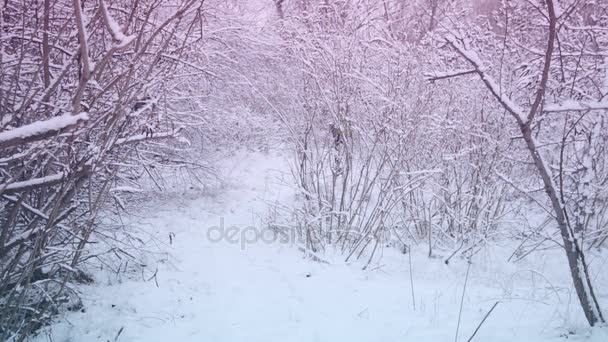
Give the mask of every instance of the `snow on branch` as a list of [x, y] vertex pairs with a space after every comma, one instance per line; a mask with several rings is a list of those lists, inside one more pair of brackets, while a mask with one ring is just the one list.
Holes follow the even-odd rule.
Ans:
[[136, 117], [139, 116], [147, 111], [152, 109], [157, 105], [158, 101], [157, 99], [151, 99], [153, 100], [138, 102], [136, 104], [136, 110], [128, 115], [128, 116], [132, 116]]
[[89, 53], [89, 47], [88, 40], [89, 36], [86, 30], [85, 16], [83, 12], [82, 7], [80, 0], [73, 0], [74, 13], [76, 18], [76, 22], [78, 31], [78, 36], [80, 45], [80, 49], [81, 59], [83, 66], [83, 73], [82, 77], [85, 79], [89, 79], [92, 70], [90, 58]]
[[56, 174], [37, 178], [33, 178], [25, 181], [21, 181], [17, 182], [0, 184], [0, 192], [8, 193], [24, 191], [36, 188], [43, 186], [53, 185], [59, 183], [64, 180], [67, 175], [67, 172], [61, 172]]
[[480, 77], [486, 86], [501, 104], [517, 121], [521, 125], [525, 124], [525, 117], [524, 110], [507, 96], [504, 95], [498, 83], [488, 73], [483, 63], [476, 53], [473, 51], [468, 50], [457, 41], [456, 37], [451, 35], [446, 37], [446, 41], [450, 45], [473, 66], [475, 71]]
[[196, 65], [179, 58], [168, 54], [161, 54], [162, 57], [175, 61], [195, 69], [204, 73], [207, 75], [214, 77], [218, 79], [221, 79], [218, 75]]
[[433, 81], [445, 79], [450, 78], [476, 73], [478, 71], [475, 69], [470, 69], [468, 70], [457, 70], [445, 72], [439, 72], [425, 73], [425, 75], [424, 75], [429, 81], [433, 82]]
[[155, 133], [151, 134], [150, 133], [144, 134], [135, 135], [127, 138], [121, 138], [117, 139], [115, 144], [118, 145], [143, 141], [149, 139], [153, 139], [166, 138], [175, 137], [183, 128], [179, 128], [174, 130], [166, 132]]
[[567, 100], [560, 103], [554, 103], [545, 105], [543, 109], [544, 112], [558, 112], [575, 111], [598, 110], [608, 110], [608, 101], [602, 101], [598, 102], [592, 101], [583, 101]]
[[39, 121], [7, 131], [0, 132], [0, 148], [6, 148], [48, 138], [74, 126], [78, 125], [81, 122], [88, 120], [88, 113], [81, 113], [74, 116], [68, 113], [43, 121]]
[[89, 175], [92, 169], [85, 167], [73, 172], [62, 171], [51, 175], [28, 179], [28, 180], [9, 183], [4, 183], [0, 184], [0, 193], [13, 193], [25, 191], [58, 184], [66, 180], [73, 179], [77, 179]]
[[9, 163], [25, 157], [31, 154], [31, 150], [29, 150], [29, 149], [22, 152], [16, 153], [12, 155], [2, 158], [0, 158], [0, 166], [3, 166]]
[[136, 35], [130, 35], [128, 36], [124, 34], [120, 26], [111, 15], [104, 0], [100, 0], [100, 5], [101, 11], [103, 15], [104, 22], [113, 38], [116, 42], [112, 49], [119, 50], [124, 48], [128, 46], [131, 42], [135, 40]]
[[20, 203], [21, 206], [26, 209], [30, 212], [48, 221], [50, 217], [43, 212], [31, 206], [26, 203], [21, 202], [21, 199], [19, 198], [7, 195], [2, 195], [3, 198], [10, 201], [14, 203]]

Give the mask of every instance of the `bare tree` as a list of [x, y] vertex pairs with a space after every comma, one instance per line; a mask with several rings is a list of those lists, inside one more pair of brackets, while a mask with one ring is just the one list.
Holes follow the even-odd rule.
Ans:
[[[587, 320], [591, 326], [605, 321], [593, 289], [589, 268], [585, 256], [580, 230], [575, 223], [585, 221], [580, 216], [579, 204], [567, 201], [564, 188], [564, 181], [563, 156], [565, 145], [562, 143], [558, 170], [548, 163], [538, 142], [535, 131], [541, 123], [539, 118], [543, 112], [554, 112], [560, 108], [564, 110], [590, 110], [594, 107], [586, 107], [578, 101], [572, 106], [555, 108], [545, 103], [550, 94], [555, 93], [555, 89], [551, 89], [551, 81], [553, 63], [565, 64], [564, 57], [561, 52], [557, 52], [558, 40], [560, 29], [568, 24], [568, 20], [577, 9], [575, 2], [565, 11], [558, 14], [553, 0], [545, 0], [546, 9], [541, 15], [546, 21], [546, 44], [539, 76], [534, 86], [532, 99], [527, 108], [522, 107], [515, 101], [505, 94], [502, 84], [490, 75], [490, 71], [475, 52], [466, 47], [467, 40], [453, 33], [447, 35], [446, 42], [470, 65], [471, 69], [446, 72], [439, 76], [432, 76], [430, 80], [435, 80], [461, 76], [467, 74], [477, 74], [486, 87], [503, 108], [509, 113], [519, 129], [537, 173], [542, 181], [544, 191], [551, 206], [552, 213], [561, 235], [574, 287]], [[575, 130], [579, 121], [570, 124], [566, 131]], [[594, 108], [603, 108], [601, 101]], [[541, 8], [534, 8], [540, 12]]]

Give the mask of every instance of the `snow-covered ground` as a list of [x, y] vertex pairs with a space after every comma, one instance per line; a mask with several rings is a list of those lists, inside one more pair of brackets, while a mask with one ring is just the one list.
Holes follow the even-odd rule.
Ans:
[[[148, 271], [144, 277], [118, 275], [102, 271], [95, 273], [97, 284], [79, 287], [86, 311], [67, 313], [37, 337], [37, 341], [270, 341], [454, 341], [460, 315], [459, 341], [467, 341], [480, 322], [495, 303], [499, 303], [472, 341], [608, 341], [608, 328], [588, 329], [569, 280], [563, 253], [555, 249], [535, 254], [515, 264], [506, 261], [515, 248], [509, 244], [478, 254], [471, 265], [464, 298], [463, 289], [468, 266], [466, 261], [454, 259], [447, 266], [441, 258], [429, 259], [423, 249], [413, 251], [411, 259], [390, 247], [383, 250], [383, 257], [365, 270], [359, 262], [345, 264], [341, 256], [327, 256], [330, 264], [318, 263], [305, 258], [292, 245], [260, 241], [244, 243], [237, 232], [230, 241], [215, 241], [217, 231], [209, 228], [220, 225], [221, 216], [225, 227], [236, 226], [247, 233], [247, 240], [268, 212], [267, 202], [288, 201], [291, 193], [280, 178], [289, 179], [283, 159], [279, 155], [241, 154], [231, 160], [223, 174], [234, 182], [224, 189], [196, 197], [176, 197], [170, 201], [156, 201], [131, 218], [131, 222], [155, 237], [161, 253], [151, 254], [148, 270], [158, 269], [155, 280]], [[589, 255], [597, 276], [595, 283], [604, 307], [608, 307], [608, 254]]]

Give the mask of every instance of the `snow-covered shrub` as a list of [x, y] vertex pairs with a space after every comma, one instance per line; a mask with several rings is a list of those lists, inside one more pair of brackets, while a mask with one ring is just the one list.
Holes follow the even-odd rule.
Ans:
[[82, 260], [89, 257], [87, 248], [89, 241], [101, 239], [99, 213], [107, 201], [107, 190], [122, 184], [138, 170], [149, 171], [159, 165], [183, 165], [176, 157], [178, 144], [164, 142], [184, 129], [185, 124], [198, 121], [179, 117], [172, 88], [183, 73], [193, 68], [180, 53], [183, 46], [196, 38], [195, 34], [177, 34], [201, 22], [202, 9], [199, 1], [190, 0], [165, 2], [145, 1], [40, 1], [23, 3], [5, 2], [0, 6], [0, 263], [0, 340], [19, 340], [46, 322], [52, 313], [63, 307], [76, 308], [70, 284], [84, 278], [79, 266]]
[[318, 251], [328, 244], [335, 244], [350, 258], [374, 253], [375, 247], [391, 244], [403, 245], [428, 243], [430, 252], [436, 247], [452, 251], [460, 246], [465, 251], [491, 238], [505, 226], [505, 217], [513, 212], [513, 189], [496, 175], [497, 170], [509, 170], [511, 165], [496, 148], [510, 137], [510, 130], [504, 128], [504, 122], [486, 114], [498, 107], [476, 102], [482, 88], [465, 85], [462, 89], [429, 84], [424, 74], [426, 62], [437, 55], [418, 39], [425, 33], [409, 27], [410, 38], [395, 34], [396, 24], [386, 21], [387, 10], [414, 16], [413, 12], [379, 3], [356, 5], [348, 1], [331, 5], [309, 2], [306, 10], [286, 7], [281, 25], [281, 39], [275, 42], [285, 55], [276, 59], [277, 69], [284, 70], [284, 64], [298, 71], [277, 79], [288, 86], [278, 87], [277, 104], [282, 105], [281, 98], [291, 98], [282, 121], [292, 134], [294, 153], [294, 180], [301, 192], [301, 206], [292, 210], [291, 222], [311, 251]]

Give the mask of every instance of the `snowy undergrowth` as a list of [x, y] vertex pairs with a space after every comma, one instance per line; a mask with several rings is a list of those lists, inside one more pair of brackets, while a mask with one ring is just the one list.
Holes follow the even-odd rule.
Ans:
[[[222, 175], [233, 182], [220, 189], [212, 189], [198, 195], [173, 196], [149, 201], [136, 214], [123, 219], [155, 243], [142, 274], [119, 275], [105, 269], [94, 271], [96, 284], [78, 287], [86, 310], [67, 313], [40, 334], [35, 341], [389, 341], [453, 341], [460, 315], [459, 341], [467, 341], [493, 304], [500, 302], [475, 336], [474, 341], [607, 341], [607, 328], [588, 329], [572, 288], [562, 251], [555, 249], [535, 253], [516, 263], [506, 262], [518, 244], [511, 242], [482, 251], [473, 258], [464, 295], [463, 290], [468, 266], [467, 261], [453, 258], [447, 266], [441, 258], [428, 258], [423, 248], [413, 250], [411, 257], [391, 248], [382, 248], [382, 256], [363, 271], [367, 259], [346, 264], [342, 255], [324, 255], [330, 264], [315, 262], [305, 258], [293, 245], [260, 241], [247, 243], [209, 240], [209, 227], [218, 226], [223, 216], [224, 226], [259, 227], [268, 211], [268, 202], [284, 203], [291, 200], [292, 190], [285, 186], [290, 179], [284, 159], [278, 154], [242, 153], [226, 161]], [[595, 252], [588, 255], [597, 278], [595, 282], [601, 302], [608, 308], [608, 254]]]

